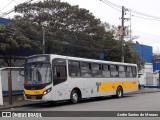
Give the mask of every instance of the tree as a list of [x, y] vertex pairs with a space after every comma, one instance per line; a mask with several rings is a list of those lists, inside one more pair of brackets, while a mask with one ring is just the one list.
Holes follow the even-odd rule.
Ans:
[[[22, 14], [18, 17], [15, 17], [15, 20], [19, 21], [19, 27], [21, 32], [26, 36], [31, 39], [35, 39], [42, 42], [42, 27], [44, 27], [46, 35], [46, 53], [62, 54], [67, 55], [83, 57], [92, 58], [98, 59], [100, 53], [104, 53], [108, 56], [104, 59], [114, 61], [120, 61], [121, 46], [117, 32], [118, 27], [112, 26], [106, 23], [104, 25], [100, 20], [95, 18], [89, 11], [78, 7], [79, 6], [72, 6], [65, 2], [61, 2], [57, 0], [46, 0], [46, 1], [34, 3], [24, 3], [19, 5], [15, 7], [15, 12]], [[126, 44], [125, 49], [126, 53], [125, 62], [135, 63], [136, 60], [140, 60], [137, 54], [127, 42], [124, 43]], [[135, 54], [130, 54], [133, 52]]]
[[[112, 47], [107, 44], [103, 44], [107, 42], [111, 43], [113, 39], [113, 37], [111, 33], [110, 32], [106, 32], [104, 26], [102, 25], [100, 20], [95, 18], [88, 10], [82, 9], [77, 6], [72, 6], [67, 3], [58, 1], [56, 0], [47, 0], [43, 2], [33, 3], [25, 3], [15, 7], [15, 11], [22, 14], [21, 16], [23, 20], [28, 21], [42, 28], [42, 26], [45, 27], [46, 35], [46, 52], [49, 53], [67, 54], [66, 51], [72, 55], [72, 53], [75, 54], [73, 51], [77, 48], [82, 53], [86, 53], [86, 51], [91, 52], [95, 51], [101, 48], [101, 51], [103, 48]], [[28, 31], [24, 33], [26, 33], [33, 34]], [[89, 54], [86, 56], [89, 57], [94, 56], [92, 55], [88, 56]], [[76, 53], [78, 57], [79, 55], [78, 54]], [[35, 34], [37, 33], [39, 32], [35, 32]], [[38, 34], [35, 36], [39, 36]], [[38, 29], [41, 31], [43, 30]], [[97, 54], [96, 51], [95, 54]]]
[[[21, 33], [23, 32], [19, 31], [19, 26], [17, 26], [17, 21], [11, 20], [13, 21], [6, 25], [1, 25], [0, 28], [0, 54], [1, 54], [3, 59], [6, 64], [10, 67], [14, 66], [14, 63], [17, 59], [17, 55], [22, 54], [20, 55], [24, 54], [23, 52], [28, 50], [32, 50], [36, 48], [37, 50], [42, 48], [41, 47], [40, 42], [36, 41], [32, 39], [32, 40], [28, 37]], [[34, 52], [36, 52], [35, 49]]]

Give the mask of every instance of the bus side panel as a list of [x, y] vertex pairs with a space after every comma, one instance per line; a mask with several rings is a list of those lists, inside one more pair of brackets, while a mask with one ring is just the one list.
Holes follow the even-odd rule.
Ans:
[[75, 88], [81, 89], [80, 90], [82, 96], [80, 97], [85, 98], [91, 97], [90, 96], [90, 79], [88, 78], [69, 78], [69, 80], [68, 81], [70, 90], [73, 90]]
[[120, 86], [121, 86], [124, 92], [125, 91], [132, 91], [137, 90], [138, 86], [137, 82], [134, 80], [132, 81], [122, 81], [108, 82], [101, 82], [101, 85], [99, 87], [99, 92], [114, 91], [116, 91], [119, 85]]
[[92, 91], [94, 92], [90, 95], [93, 97], [100, 96], [115, 95], [116, 93], [116, 89], [117, 91], [118, 86], [121, 86], [125, 94], [126, 93], [136, 91], [138, 90], [138, 80], [135, 78], [117, 78], [120, 80], [118, 80], [115, 78], [98, 78], [100, 79], [96, 78], [93, 78], [91, 84], [91, 91]]
[[128, 93], [130, 92], [137, 91], [138, 89], [138, 82], [137, 78], [72, 78], [68, 77], [66, 81], [55, 86], [54, 87], [55, 92], [56, 96], [56, 100], [63, 100], [70, 99], [70, 95], [72, 90], [75, 88], [76, 88], [80, 89], [82, 97], [83, 98], [95, 97], [100, 96], [115, 95], [117, 90], [118, 86], [121, 86], [123, 90], [124, 93]]
[[53, 89], [54, 87], [54, 93], [56, 97], [54, 100], [56, 101], [61, 100], [71, 99], [70, 98], [70, 93], [69, 84], [66, 82], [68, 81], [64, 82], [54, 86]]
[[62, 83], [55, 86], [54, 87], [57, 98], [56, 96], [56, 100], [65, 100], [70, 99], [71, 92], [74, 88], [78, 88], [80, 91], [83, 99], [84, 98], [89, 98], [91, 94], [90, 79], [88, 78], [82, 78], [84, 79], [80, 78], [68, 78], [67, 81]]
[[91, 93], [91, 97], [104, 96], [117, 94], [116, 93], [110, 86], [111, 85], [106, 82], [111, 81], [111, 79], [109, 78], [94, 78], [92, 79], [91, 80], [91, 91], [94, 91], [92, 92]]

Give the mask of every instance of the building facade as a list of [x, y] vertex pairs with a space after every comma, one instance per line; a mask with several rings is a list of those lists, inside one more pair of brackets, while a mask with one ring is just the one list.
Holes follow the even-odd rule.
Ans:
[[139, 72], [139, 82], [141, 87], [145, 87], [158, 88], [160, 87], [160, 73], [156, 70], [160, 70], [160, 56], [153, 56], [153, 50], [152, 46], [149, 46], [140, 44], [136, 44], [134, 47], [135, 50], [137, 51], [141, 58], [145, 63], [144, 68], [140, 71]]
[[152, 58], [153, 54], [153, 50], [152, 46], [149, 46], [141, 44], [136, 44], [135, 46], [134, 44], [134, 48], [138, 53], [143, 61], [145, 61], [145, 63], [152, 63], [153, 59], [152, 60], [153, 56]]
[[0, 18], [0, 25], [8, 23], [12, 20], [9, 19], [3, 18]]

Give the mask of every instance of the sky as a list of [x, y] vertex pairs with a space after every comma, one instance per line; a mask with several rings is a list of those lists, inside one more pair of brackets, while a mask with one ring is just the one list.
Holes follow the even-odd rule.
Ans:
[[[131, 25], [132, 35], [133, 36], [139, 36], [139, 38], [133, 41], [135, 42], [136, 41], [140, 43], [141, 44], [148, 45], [153, 47], [153, 51], [154, 53], [158, 53], [160, 54], [160, 7], [160, 0], [101, 0], [103, 1], [97, 0], [62, 0], [60, 1], [67, 2], [72, 5], [79, 5], [80, 8], [84, 8], [90, 11], [95, 17], [100, 19], [102, 22], [106, 22], [112, 25], [116, 26], [121, 25], [121, 19], [120, 19], [122, 14], [121, 12], [121, 6], [124, 6], [124, 7], [132, 10], [131, 14], [130, 16], [130, 12], [126, 12], [125, 18], [129, 18], [131, 20], [125, 21], [124, 26], [128, 26], [129, 30]], [[5, 12], [10, 10], [14, 8], [14, 6], [28, 0], [1, 0], [0, 9], [0, 15], [1, 15]], [[147, 15], [148, 16], [153, 16], [150, 18], [146, 18], [146, 16], [141, 16], [143, 15], [133, 13], [133, 11], [139, 12]], [[108, 1], [114, 3], [114, 6], [116, 3], [116, 6], [120, 6], [120, 7], [113, 7], [113, 5], [108, 6], [110, 5], [104, 3]], [[13, 13], [6, 16], [4, 17], [8, 18], [12, 18], [13, 17]], [[157, 19], [152, 18], [157, 16]], [[32, 0], [35, 1], [39, 1], [37, 0]]]

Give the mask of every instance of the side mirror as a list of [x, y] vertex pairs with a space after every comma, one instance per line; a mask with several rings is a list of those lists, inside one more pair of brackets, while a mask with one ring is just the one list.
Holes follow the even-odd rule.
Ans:
[[20, 67], [19, 71], [19, 75], [24, 76], [22, 77], [26, 76], [24, 74], [24, 65], [23, 63]]

